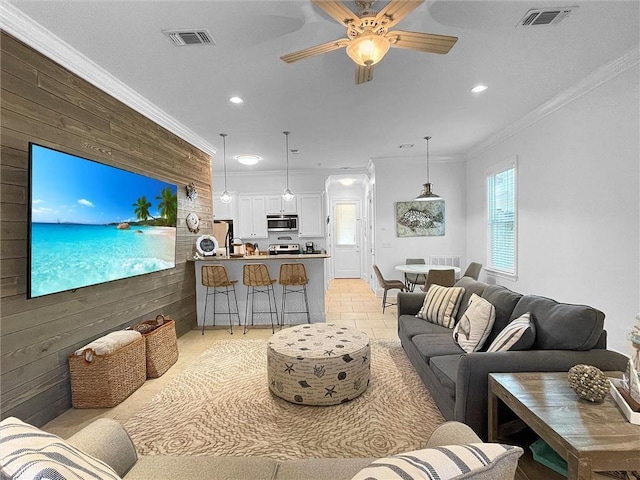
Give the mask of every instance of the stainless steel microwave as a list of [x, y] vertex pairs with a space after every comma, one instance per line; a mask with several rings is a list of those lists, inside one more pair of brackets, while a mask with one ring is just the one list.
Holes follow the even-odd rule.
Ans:
[[268, 231], [298, 231], [298, 215], [267, 215], [267, 227]]

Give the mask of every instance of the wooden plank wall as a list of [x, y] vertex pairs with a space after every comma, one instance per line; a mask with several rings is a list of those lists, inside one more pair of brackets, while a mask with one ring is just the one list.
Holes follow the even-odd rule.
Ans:
[[[196, 326], [195, 279], [193, 263], [187, 261], [194, 253], [194, 242], [198, 235], [189, 232], [184, 221], [187, 212], [196, 212], [201, 218], [203, 232], [210, 232], [212, 227], [210, 167], [211, 157], [4, 32], [1, 33], [1, 156], [0, 227], [1, 403], [2, 418], [12, 415], [39, 426], [71, 407], [67, 356], [74, 350], [109, 331], [119, 329], [162, 313], [175, 319], [179, 336]], [[173, 183], [178, 185], [178, 223], [176, 268], [168, 270], [30, 300], [26, 300], [28, 167], [28, 141], [37, 143]], [[200, 193], [193, 203], [186, 199], [185, 185], [193, 181]]]

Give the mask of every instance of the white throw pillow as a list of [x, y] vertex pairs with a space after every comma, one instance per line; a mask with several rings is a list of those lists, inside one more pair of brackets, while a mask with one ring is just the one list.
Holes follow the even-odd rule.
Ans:
[[517, 466], [518, 459], [523, 453], [522, 448], [494, 443], [479, 443], [475, 444], [444, 446], [414, 451], [376, 460], [356, 474], [351, 480], [431, 480], [435, 479], [444, 480], [463, 478], [472, 478], [483, 472], [490, 472], [501, 464], [510, 463], [514, 473]]
[[436, 284], [432, 284], [427, 293], [424, 300], [423, 306], [416, 316], [427, 321], [449, 328], [453, 328], [455, 321], [455, 317], [463, 297], [465, 290], [463, 287], [444, 287]]
[[2, 472], [2, 478], [6, 475], [13, 480], [52, 479], [50, 480], [65, 479], [120, 480], [119, 476], [110, 466], [98, 459], [84, 453], [55, 435], [47, 433], [14, 417], [9, 417], [0, 422], [0, 468]]
[[493, 341], [487, 350], [487, 352], [513, 351], [528, 350], [531, 348], [535, 340], [535, 325], [531, 318], [531, 314], [527, 312], [511, 322], [503, 329]]
[[453, 337], [456, 342], [464, 351], [469, 353], [477, 351], [481, 348], [488, 337], [495, 322], [495, 308], [491, 303], [474, 293], [471, 296], [467, 309], [453, 331]]

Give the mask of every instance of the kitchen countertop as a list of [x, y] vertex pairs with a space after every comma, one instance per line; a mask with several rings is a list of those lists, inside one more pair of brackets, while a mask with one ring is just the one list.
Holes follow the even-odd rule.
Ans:
[[294, 259], [298, 260], [311, 259], [322, 259], [331, 257], [327, 254], [280, 254], [278, 255], [253, 255], [237, 257], [221, 256], [211, 256], [196, 258], [192, 260], [209, 261], [224, 261], [247, 260], [265, 261], [274, 260], [279, 260]]

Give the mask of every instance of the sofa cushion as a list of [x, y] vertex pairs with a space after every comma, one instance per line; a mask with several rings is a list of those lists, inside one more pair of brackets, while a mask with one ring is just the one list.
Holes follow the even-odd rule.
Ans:
[[120, 480], [118, 474], [108, 465], [102, 461], [84, 453], [55, 435], [47, 433], [14, 417], [9, 417], [0, 422], [0, 467], [3, 479], [6, 475], [13, 480], [50, 479], [61, 479], [84, 478], [95, 480]]
[[521, 298], [522, 294], [514, 292], [502, 286], [496, 285], [488, 285], [483, 291], [481, 296], [495, 306], [495, 320], [494, 325], [485, 343], [485, 347], [481, 351], [486, 349], [486, 347], [492, 343], [496, 337], [506, 326], [510, 322], [512, 313], [516, 305]]
[[428, 364], [431, 358], [443, 355], [453, 355], [465, 353], [460, 347], [460, 346], [456, 344], [450, 332], [447, 334], [423, 334], [414, 336], [411, 341], [415, 346], [423, 360]]
[[433, 284], [429, 287], [422, 309], [418, 312], [417, 317], [452, 329], [455, 323], [456, 314], [465, 291], [463, 287], [445, 287]]
[[604, 313], [590, 306], [559, 303], [551, 299], [532, 295], [525, 295], [519, 301], [512, 314], [512, 319], [519, 318], [523, 313], [531, 312], [535, 323], [536, 331], [536, 338], [532, 349], [551, 350], [589, 350], [595, 347], [603, 330], [604, 320]]
[[493, 326], [495, 318], [495, 308], [491, 303], [475, 294], [472, 294], [467, 309], [460, 320], [456, 325], [453, 332], [453, 337], [457, 344], [464, 350], [469, 353], [477, 351], [482, 347], [488, 336]]
[[473, 444], [444, 446], [414, 451], [383, 458], [375, 461], [355, 475], [351, 480], [374, 480], [378, 479], [393, 480], [406, 480], [417, 479], [432, 480], [436, 478], [440, 480], [468, 479], [513, 478], [511, 472], [515, 473], [518, 459], [523, 453], [522, 448], [494, 443], [477, 443]]
[[498, 335], [490, 345], [486, 352], [515, 351], [529, 350], [532, 347], [535, 340], [535, 324], [531, 317], [531, 313], [527, 312], [518, 318], [509, 323]]
[[[280, 463], [275, 480], [324, 480], [328, 479], [335, 480], [348, 480], [372, 462], [376, 460], [375, 458], [309, 458], [305, 459], [289, 460]], [[245, 478], [254, 478], [252, 477], [242, 477]]]
[[465, 292], [461, 301], [461, 306], [458, 310], [456, 317], [456, 323], [460, 320], [465, 311], [467, 307], [472, 294], [474, 293], [481, 296], [485, 289], [489, 286], [482, 282], [473, 279], [469, 277], [463, 277], [458, 280], [454, 286], [464, 288]]
[[409, 339], [416, 335], [423, 334], [439, 334], [441, 333], [450, 334], [452, 329], [423, 320], [412, 315], [402, 315], [398, 320], [399, 324], [399, 328]]
[[458, 366], [460, 361], [461, 355], [442, 355], [444, 356], [432, 357], [429, 365], [434, 374], [444, 389], [451, 398], [455, 400], [456, 390], [456, 382]]
[[148, 480], [165, 479], [198, 480], [213, 478], [217, 480], [236, 480], [240, 479], [271, 480], [278, 478], [276, 474], [280, 462], [272, 458], [260, 457], [193, 456], [178, 456], [150, 455], [148, 456], [140, 456], [138, 461], [125, 477], [125, 480]]

